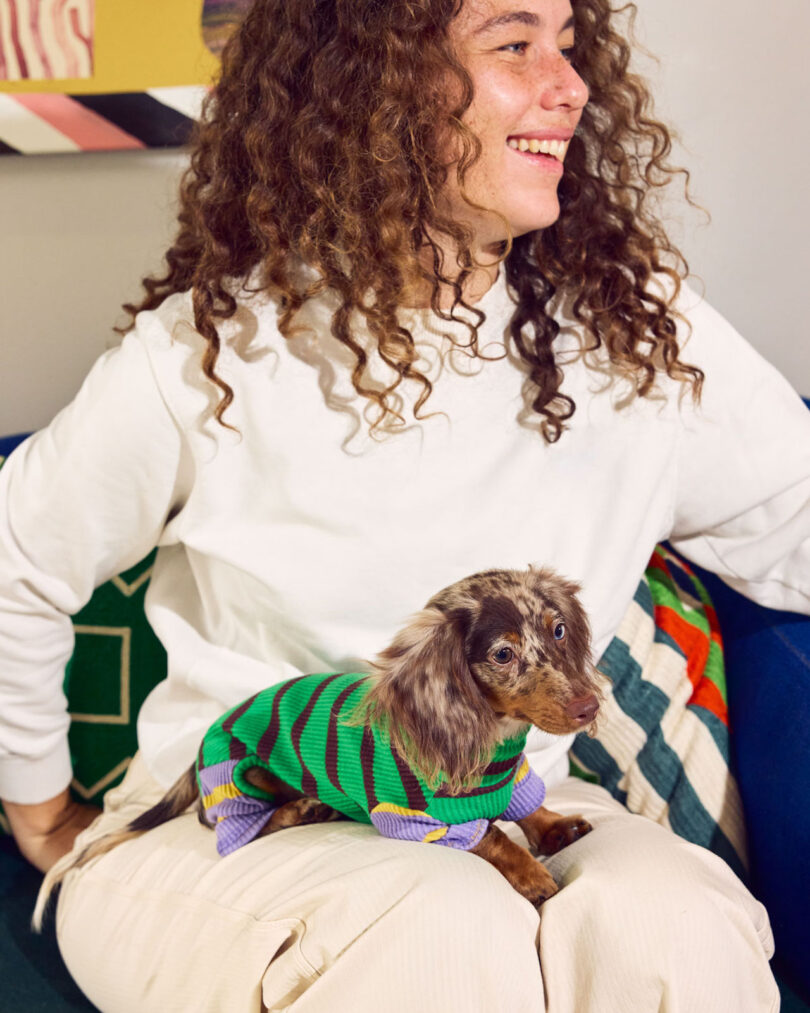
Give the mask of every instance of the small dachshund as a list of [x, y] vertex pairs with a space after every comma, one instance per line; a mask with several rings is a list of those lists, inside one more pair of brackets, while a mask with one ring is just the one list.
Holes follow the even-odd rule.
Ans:
[[[90, 843], [67, 868], [56, 870], [42, 897], [47, 897], [69, 870], [180, 814], [195, 802], [202, 824], [216, 827], [218, 851], [225, 855], [253, 839], [295, 825], [347, 818], [373, 823], [383, 835], [407, 840], [434, 842], [469, 851], [489, 861], [536, 908], [558, 890], [549, 871], [491, 821], [497, 818], [517, 821], [535, 854], [553, 854], [592, 830], [581, 816], [564, 817], [542, 807], [546, 787], [530, 768], [523, 752], [530, 724], [555, 735], [592, 729], [599, 706], [601, 679], [591, 662], [589, 624], [576, 595], [579, 588], [548, 570], [530, 568], [526, 571], [490, 570], [467, 577], [435, 595], [377, 658], [370, 675], [351, 673], [305, 676], [268, 688], [225, 714], [206, 733], [196, 761], [157, 804], [122, 829]], [[34, 919], [36, 926], [46, 902], [43, 898]]]

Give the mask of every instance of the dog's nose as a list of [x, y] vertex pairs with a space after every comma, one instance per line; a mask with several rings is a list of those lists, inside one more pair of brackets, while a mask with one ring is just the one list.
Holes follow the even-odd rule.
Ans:
[[596, 714], [599, 708], [599, 703], [594, 693], [584, 697], [576, 698], [569, 703], [566, 707], [566, 712], [570, 718], [582, 725], [590, 723]]

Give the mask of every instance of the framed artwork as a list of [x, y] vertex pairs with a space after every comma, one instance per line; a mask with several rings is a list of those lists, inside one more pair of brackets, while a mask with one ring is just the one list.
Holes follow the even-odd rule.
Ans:
[[185, 144], [205, 93], [217, 73], [222, 47], [249, 5], [251, 0], [0, 0], [0, 154], [31, 154], [175, 147]]

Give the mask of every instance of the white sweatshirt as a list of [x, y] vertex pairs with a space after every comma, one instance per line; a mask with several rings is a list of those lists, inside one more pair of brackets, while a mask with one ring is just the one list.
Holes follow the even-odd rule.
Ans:
[[[238, 317], [227, 325], [219, 370], [236, 394], [226, 418], [239, 432], [222, 429], [209, 414], [218, 397], [198, 367], [203, 343], [192, 327], [189, 296], [172, 296], [155, 313], [143, 313], [121, 346], [100, 358], [73, 404], [11, 456], [0, 472], [0, 798], [32, 804], [55, 795], [70, 782], [63, 672], [74, 642], [70, 617], [87, 602], [94, 588], [160, 546], [145, 611], [168, 653], [168, 678], [149, 695], [138, 720], [139, 745], [150, 771], [167, 786], [191, 761], [203, 731], [223, 710], [266, 685], [303, 672], [352, 670], [386, 646], [397, 629], [439, 589], [479, 569], [544, 564], [581, 583], [598, 658], [616, 631], [656, 542], [669, 536], [680, 551], [763, 604], [810, 612], [810, 414], [786, 382], [706, 304], [689, 293], [692, 333], [682, 354], [707, 373], [702, 409], [664, 378], [660, 397], [621, 404], [622, 383], [610, 383], [602, 356], [579, 356], [577, 329], [564, 329], [557, 341], [566, 392], [578, 405], [569, 430], [552, 447], [520, 419], [524, 373], [510, 356], [481, 362], [451, 348], [440, 322], [427, 311], [408, 315], [436, 388], [427, 405], [435, 415], [376, 441], [359, 421], [343, 350], [328, 333], [329, 306], [325, 300], [308, 309], [307, 328], [289, 343], [278, 334], [274, 307], [258, 297], [243, 302]], [[480, 341], [490, 355], [500, 354], [512, 304], [501, 280], [478, 305], [487, 314]], [[531, 764], [551, 785], [565, 776], [570, 738], [531, 733]], [[403, 387], [403, 415], [417, 392]], [[378, 378], [386, 368], [371, 356]]]

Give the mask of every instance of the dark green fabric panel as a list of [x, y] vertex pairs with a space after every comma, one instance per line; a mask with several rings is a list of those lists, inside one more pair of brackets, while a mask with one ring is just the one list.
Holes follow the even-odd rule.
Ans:
[[76, 647], [66, 672], [65, 688], [72, 717], [69, 740], [74, 767], [74, 787], [81, 797], [100, 803], [106, 790], [120, 781], [126, 765], [137, 749], [136, 718], [143, 701], [156, 683], [166, 676], [166, 657], [164, 649], [144, 617], [144, 600], [155, 553], [153, 552], [136, 566], [97, 589], [87, 606], [75, 616]]

